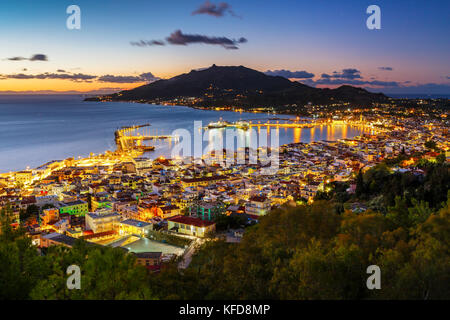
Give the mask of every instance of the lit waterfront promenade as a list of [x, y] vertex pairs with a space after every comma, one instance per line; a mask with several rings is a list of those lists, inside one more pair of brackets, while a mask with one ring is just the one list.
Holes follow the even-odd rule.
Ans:
[[[372, 123], [368, 123], [363, 120], [354, 121], [352, 120], [337, 120], [331, 119], [317, 120], [307, 121], [303, 120], [295, 119], [290, 120], [286, 119], [281, 122], [278, 120], [275, 122], [268, 121], [264, 122], [259, 121], [256, 123], [250, 120], [246, 122], [248, 122], [248, 128], [253, 128], [251, 127], [260, 128], [264, 127], [271, 128], [290, 128], [294, 129], [303, 128], [311, 128], [325, 126], [334, 126], [347, 125], [369, 129], [374, 133], [379, 133], [387, 131], [385, 128], [378, 127], [373, 125]], [[228, 123], [224, 127], [236, 128], [236, 123]], [[211, 128], [205, 127], [203, 128], [207, 130]]]
[[[146, 124], [144, 125], [134, 126], [121, 128], [115, 132], [115, 141], [117, 146], [117, 150], [121, 152], [128, 152], [131, 150], [149, 151], [154, 150], [154, 146], [147, 146], [143, 145], [143, 141], [152, 140], [178, 140], [177, 136], [162, 134], [164, 135], [158, 135], [156, 129], [153, 135], [148, 128], [151, 124]], [[141, 128], [145, 128], [142, 134], [137, 131]]]

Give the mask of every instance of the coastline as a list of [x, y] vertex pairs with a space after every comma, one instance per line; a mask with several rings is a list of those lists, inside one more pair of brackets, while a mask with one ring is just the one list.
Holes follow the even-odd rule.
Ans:
[[[132, 100], [90, 100], [90, 98], [86, 98], [82, 101], [91, 102], [103, 102], [126, 103], [130, 103], [145, 104], [155, 106], [165, 106], [180, 107], [184, 107], [202, 111], [221, 111], [239, 113], [255, 113], [260, 114], [269, 113], [268, 111], [259, 111], [256, 109], [251, 109], [247, 110], [242, 108], [235, 109], [237, 108], [231, 108], [215, 107], [207, 108], [193, 105], [179, 104], [169, 104], [165, 103], [159, 104], [152, 102], [143, 102]], [[294, 116], [303, 117], [308, 118], [304, 116], [296, 113], [278, 112], [273, 110], [270, 112], [272, 114]], [[97, 98], [99, 97], [94, 97]]]
[[[21, 172], [32, 171], [45, 166], [52, 163], [57, 163], [66, 165], [67, 162], [72, 163], [77, 163], [77, 166], [84, 167], [88, 164], [94, 165], [101, 165], [105, 160], [111, 162], [115, 162], [117, 164], [129, 161], [143, 154], [135, 154], [131, 153], [126, 155], [124, 153], [120, 153], [117, 149], [113, 151], [108, 150], [102, 153], [92, 156], [92, 154], [86, 157], [78, 157], [78, 159], [74, 159], [74, 157], [70, 157], [62, 160], [50, 160], [34, 168], [18, 170], [7, 172], [0, 172], [0, 177], [6, 178], [14, 175]], [[335, 142], [341, 139], [332, 140], [320, 139], [322, 140], [307, 142], [291, 142], [280, 145], [279, 148], [284, 148], [289, 146], [302, 145], [308, 145], [312, 143], [319, 142]], [[327, 126], [340, 125], [344, 125], [357, 126], [356, 124], [324, 124]], [[315, 125], [312, 127], [322, 126], [324, 125]], [[359, 138], [359, 135], [352, 138]], [[119, 161], [118, 158], [122, 158]]]
[[[226, 111], [235, 114], [241, 114], [243, 113], [250, 114], [250, 113], [262, 115], [266, 114], [269, 117], [273, 116], [273, 121], [277, 115], [289, 117], [290, 118], [295, 115], [282, 113], [257, 111], [249, 112], [243, 110], [229, 109], [215, 109], [203, 108], [195, 106], [183, 105], [158, 105], [153, 103], [149, 103], [130, 101], [110, 101], [113, 102], [117, 102], [121, 103], [130, 104], [130, 102], [137, 103], [141, 105], [149, 105], [152, 107], [158, 107], [162, 108], [167, 107], [178, 107], [187, 108], [200, 111], [222, 112]], [[73, 155], [62, 157], [51, 157], [44, 160], [40, 163], [34, 165], [32, 170], [34, 170], [54, 160], [47, 160], [50, 159], [68, 159], [76, 157], [76, 153], [71, 154]], [[25, 167], [14, 170], [9, 170], [5, 172], [1, 172], [0, 176], [7, 176], [14, 172], [18, 172], [22, 171], [31, 170]], [[111, 151], [104, 151], [106, 149], [102, 149], [103, 151], [96, 151], [86, 150], [85, 154], [94, 152], [100, 155], [105, 155], [105, 152], [111, 153]], [[80, 160], [89, 161], [89, 159], [93, 159], [89, 156], [85, 156], [78, 159]], [[313, 119], [310, 117], [301, 117], [302, 120], [310, 121]], [[280, 144], [282, 146], [293, 142], [293, 139], [288, 142]], [[114, 136], [109, 137], [110, 141], [114, 141]], [[130, 120], [128, 124], [132, 125], [134, 123]], [[318, 140], [327, 140], [326, 138], [322, 138]], [[218, 114], [216, 120], [217, 120], [219, 116]], [[60, 161], [65, 161], [63, 160], [57, 160]], [[82, 99], [79, 100], [83, 101]]]

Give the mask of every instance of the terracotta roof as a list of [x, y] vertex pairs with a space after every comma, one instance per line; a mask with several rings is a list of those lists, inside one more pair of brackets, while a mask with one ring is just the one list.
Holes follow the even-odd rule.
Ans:
[[170, 218], [167, 220], [174, 222], [188, 225], [192, 225], [198, 227], [203, 227], [210, 226], [215, 224], [215, 222], [210, 221], [206, 221], [198, 218], [187, 216], [176, 216], [171, 218]]

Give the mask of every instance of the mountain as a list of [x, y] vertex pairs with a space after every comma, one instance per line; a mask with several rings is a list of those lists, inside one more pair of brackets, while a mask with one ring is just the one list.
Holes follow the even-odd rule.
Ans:
[[179, 75], [167, 80], [161, 80], [132, 89], [109, 95], [85, 99], [91, 101], [134, 101], [154, 103], [167, 103], [203, 107], [240, 107], [247, 109], [258, 107], [270, 107], [279, 108], [283, 106], [295, 104], [301, 106], [309, 103], [316, 104], [330, 104], [347, 102], [353, 105], [366, 105], [374, 103], [387, 101], [387, 97], [380, 93], [371, 93], [364, 89], [345, 85], [335, 89], [323, 89], [311, 87], [279, 76], [270, 76], [258, 71], [241, 66], [218, 66], [214, 65], [209, 68], [202, 70], [193, 70], [188, 73]]

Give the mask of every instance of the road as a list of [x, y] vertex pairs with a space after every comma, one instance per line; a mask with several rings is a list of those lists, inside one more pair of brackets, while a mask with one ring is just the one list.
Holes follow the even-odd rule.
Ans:
[[186, 269], [192, 261], [192, 257], [198, 247], [199, 247], [204, 243], [204, 239], [196, 238], [187, 249], [184, 254], [182, 259], [179, 263], [178, 265], [178, 269]]

